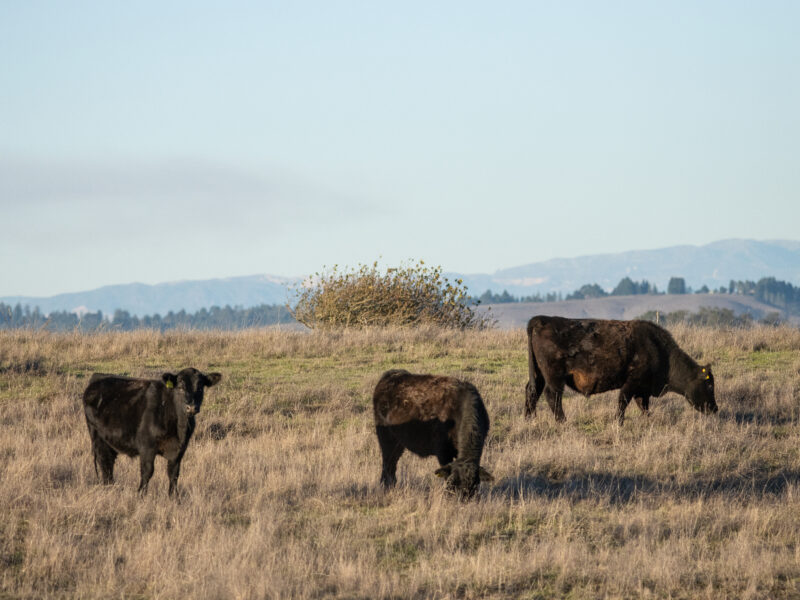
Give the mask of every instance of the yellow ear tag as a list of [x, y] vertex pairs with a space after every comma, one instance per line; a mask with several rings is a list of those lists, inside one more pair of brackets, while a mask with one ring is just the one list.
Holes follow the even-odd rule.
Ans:
[[708, 375], [707, 374], [705, 379], [708, 380], [710, 379], [710, 376]]
[[173, 388], [174, 386], [173, 382], [171, 381], [167, 381], [166, 383], [166, 387], [169, 389]]
[[702, 368], [702, 372], [705, 373], [706, 371], [706, 369], [704, 368]]

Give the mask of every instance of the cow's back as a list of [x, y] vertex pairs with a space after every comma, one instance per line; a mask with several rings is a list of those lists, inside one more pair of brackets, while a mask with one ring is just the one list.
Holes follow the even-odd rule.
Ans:
[[571, 319], [559, 317], [538, 316], [532, 318], [528, 324], [528, 335], [534, 348], [539, 351], [542, 359], [557, 361], [562, 360], [583, 362], [582, 367], [588, 367], [590, 363], [602, 367], [602, 365], [616, 365], [628, 358], [633, 337], [633, 332], [637, 322], [628, 321], [590, 319]]
[[376, 386], [373, 396], [373, 404], [375, 423], [381, 425], [395, 425], [412, 421], [424, 421], [437, 420], [443, 422], [455, 417], [460, 410], [460, 401], [464, 392], [474, 391], [474, 386], [452, 377], [423, 374], [414, 374], [401, 370], [393, 370], [384, 373]]
[[96, 373], [92, 375], [83, 396], [84, 411], [89, 428], [96, 430], [105, 441], [118, 451], [130, 455], [135, 455], [138, 451], [136, 447], [136, 433], [149, 404], [156, 404], [160, 381], [140, 379]]
[[145, 396], [149, 388], [159, 382], [151, 380], [95, 373], [91, 377], [83, 396], [84, 406], [92, 406], [101, 408], [106, 403], [110, 406], [121, 406], [136, 402]]
[[538, 316], [532, 318], [528, 324], [529, 344], [538, 368], [547, 380], [559, 387], [564, 384], [587, 396], [621, 387], [627, 380], [632, 370], [651, 370], [650, 363], [658, 358], [652, 334], [646, 322], [592, 319], [571, 319], [559, 317]]

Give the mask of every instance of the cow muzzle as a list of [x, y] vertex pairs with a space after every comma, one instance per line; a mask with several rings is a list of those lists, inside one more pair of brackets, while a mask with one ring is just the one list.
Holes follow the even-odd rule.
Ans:
[[192, 405], [185, 405], [185, 410], [187, 415], [191, 416], [195, 415], [197, 411], [195, 407]]

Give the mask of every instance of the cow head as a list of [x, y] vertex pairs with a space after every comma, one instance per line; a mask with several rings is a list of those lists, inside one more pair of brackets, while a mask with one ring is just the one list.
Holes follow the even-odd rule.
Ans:
[[220, 373], [211, 373], [207, 375], [194, 368], [186, 368], [176, 374], [166, 373], [162, 374], [162, 379], [167, 387], [174, 389], [173, 393], [183, 401], [185, 407], [183, 411], [191, 415], [196, 414], [200, 409], [203, 399], [205, 388], [213, 386], [221, 380], [222, 376]]
[[469, 499], [474, 495], [481, 481], [492, 481], [493, 477], [488, 471], [474, 462], [458, 459], [438, 469], [435, 474], [440, 477], [446, 478], [448, 490], [458, 495], [463, 499]]
[[199, 411], [203, 401], [204, 389], [212, 386], [219, 382], [223, 376], [219, 373], [213, 373], [205, 374], [194, 368], [186, 368], [175, 374], [166, 372], [162, 376], [162, 380], [167, 388], [172, 391], [174, 406], [178, 422], [177, 427], [181, 442], [184, 442], [189, 422], [189, 418], [194, 416]]
[[719, 410], [715, 400], [714, 379], [710, 365], [699, 366], [690, 381], [685, 395], [694, 408], [699, 411], [705, 413], [715, 413]]

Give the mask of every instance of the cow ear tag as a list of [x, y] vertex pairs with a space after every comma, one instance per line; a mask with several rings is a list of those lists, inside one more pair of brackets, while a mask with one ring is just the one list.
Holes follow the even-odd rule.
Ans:
[[174, 385], [172, 381], [167, 381], [166, 384], [165, 384], [168, 389], [170, 389], [174, 387]]

